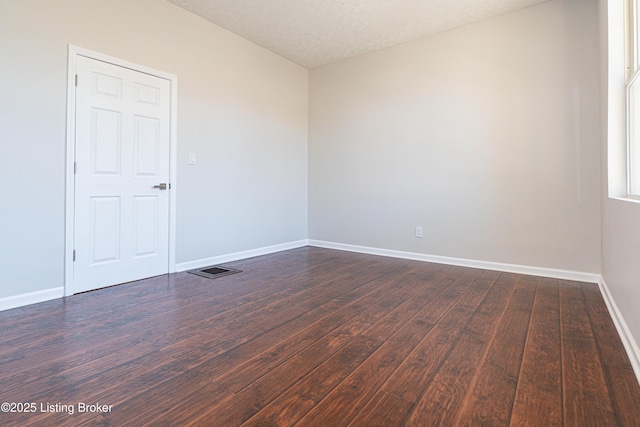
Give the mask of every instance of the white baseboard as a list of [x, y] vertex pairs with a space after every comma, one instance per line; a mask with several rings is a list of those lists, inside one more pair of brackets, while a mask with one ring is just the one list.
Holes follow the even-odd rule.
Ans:
[[609, 311], [611, 317], [618, 332], [631, 363], [634, 372], [640, 384], [640, 350], [636, 341], [635, 340], [615, 302], [603, 277], [601, 277], [599, 282], [598, 282], [601, 293]]
[[212, 257], [176, 264], [176, 271], [181, 272], [200, 268], [244, 259], [264, 255], [270, 254], [286, 250], [307, 246], [308, 242], [306, 239], [292, 242], [265, 247], [239, 252]]
[[546, 277], [583, 282], [595, 283], [599, 283], [601, 278], [600, 274], [527, 266], [465, 259], [424, 254], [368, 247], [314, 240], [308, 240], [309, 246], [313, 246], [376, 255], [420, 261], [491, 270]]
[[0, 299], [0, 311], [7, 310], [28, 305], [64, 297], [64, 287], [57, 287], [39, 291], [27, 293], [1, 298]]

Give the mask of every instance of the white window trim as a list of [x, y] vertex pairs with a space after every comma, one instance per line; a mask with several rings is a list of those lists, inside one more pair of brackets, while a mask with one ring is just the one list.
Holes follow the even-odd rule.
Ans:
[[[612, 34], [622, 21], [624, 42], [622, 45], [624, 61], [625, 93], [624, 91], [625, 107], [624, 115], [625, 125], [624, 151], [622, 150], [624, 157], [624, 170], [618, 173], [623, 176], [624, 184], [624, 191], [623, 198], [632, 201], [640, 201], [640, 71], [640, 37], [638, 23], [638, 0], [626, 0], [622, 9], [622, 20], [615, 22], [609, 17], [609, 37], [620, 40]], [[608, 48], [613, 48], [611, 40]], [[611, 180], [612, 174], [610, 169], [609, 177]], [[612, 14], [610, 5], [608, 13]], [[608, 60], [612, 59], [611, 53]]]
[[640, 173], [640, 163], [637, 159], [637, 153], [640, 143], [640, 70], [636, 69], [631, 75], [626, 85], [625, 89], [626, 107], [625, 111], [626, 115], [626, 154], [626, 197], [636, 199], [640, 199], [640, 180], [637, 175]]
[[[628, 11], [633, 2], [640, 2], [639, 0], [604, 0], [601, 4], [604, 8], [601, 16], [607, 18], [601, 27], [604, 31], [601, 35], [604, 44], [607, 48], [603, 50], [602, 62], [603, 66], [603, 73], [606, 77], [605, 86], [602, 101], [606, 111], [606, 117], [602, 131], [602, 137], [606, 142], [607, 157], [606, 161], [607, 175], [607, 193], [609, 198], [617, 200], [635, 203], [640, 203], [640, 197], [629, 194], [629, 132], [627, 83], [632, 81], [631, 65], [636, 59], [632, 58], [629, 46], [631, 39], [629, 32], [630, 27], [627, 20], [630, 16]], [[636, 55], [639, 60], [640, 56]]]
[[632, 199], [640, 199], [640, 163], [637, 159], [637, 153], [640, 143], [640, 87], [640, 68], [638, 62], [638, 31], [637, 12], [638, 0], [626, 0], [624, 9], [625, 45], [625, 75], [626, 79], [625, 88], [625, 106], [626, 136], [625, 143], [626, 165], [626, 197]]

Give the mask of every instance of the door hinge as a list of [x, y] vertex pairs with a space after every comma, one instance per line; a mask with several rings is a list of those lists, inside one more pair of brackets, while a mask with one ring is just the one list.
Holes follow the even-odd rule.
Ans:
[[77, 162], [74, 162], [74, 174], [77, 174]]
[[76, 250], [73, 250], [73, 260], [75, 263], [76, 259]]
[[171, 183], [169, 183], [168, 186], [169, 189], [171, 189]]
[[76, 74], [75, 77], [75, 85], [77, 88], [78, 84], [78, 74]]

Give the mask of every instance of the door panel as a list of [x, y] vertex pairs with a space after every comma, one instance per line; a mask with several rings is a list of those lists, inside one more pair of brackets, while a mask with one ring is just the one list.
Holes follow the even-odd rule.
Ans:
[[92, 108], [91, 156], [92, 164], [92, 175], [120, 175], [121, 157], [121, 151], [122, 121], [120, 112], [105, 110], [96, 108]]
[[95, 95], [105, 95], [117, 98], [122, 100], [122, 86], [123, 82], [121, 78], [113, 75], [104, 75], [97, 72], [92, 73], [93, 81], [95, 88]]
[[76, 252], [74, 267], [74, 293], [167, 273], [169, 268], [169, 191], [153, 187], [169, 181], [170, 142], [170, 81], [126, 68], [79, 56], [77, 63], [78, 85], [76, 89], [76, 151], [74, 248]]
[[155, 106], [159, 103], [160, 96], [158, 88], [136, 83], [134, 87], [135, 89], [135, 101], [139, 103], [143, 103], [150, 104]]
[[91, 197], [91, 221], [90, 225], [91, 239], [92, 244], [91, 249], [91, 256], [90, 265], [102, 264], [108, 262], [116, 262], [120, 260], [120, 215], [121, 205], [119, 197]]
[[158, 119], [140, 116], [135, 116], [135, 138], [134, 145], [135, 167], [134, 174], [139, 177], [142, 176], [157, 177], [159, 172], [159, 164], [158, 166], [159, 157], [160, 141], [159, 136], [160, 124]]
[[134, 257], [148, 256], [157, 255], [158, 251], [157, 245], [160, 237], [158, 231], [158, 223], [159, 201], [157, 196], [136, 196], [134, 199]]

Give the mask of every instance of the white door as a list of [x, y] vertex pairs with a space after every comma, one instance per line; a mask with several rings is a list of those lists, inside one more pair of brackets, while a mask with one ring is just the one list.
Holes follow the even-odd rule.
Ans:
[[168, 273], [169, 265], [169, 187], [170, 145], [170, 81], [165, 79], [78, 55], [77, 64], [75, 157], [76, 165], [75, 182], [74, 267], [73, 292], [76, 293]]

